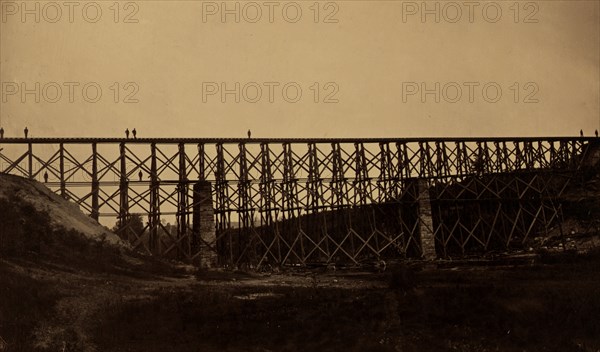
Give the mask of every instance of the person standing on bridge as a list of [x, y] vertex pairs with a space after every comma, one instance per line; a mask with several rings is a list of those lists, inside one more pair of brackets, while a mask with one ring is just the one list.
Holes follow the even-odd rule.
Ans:
[[125, 131], [126, 137], [128, 140], [129, 138], [129, 131], [128, 127]]
[[28, 136], [28, 133], [29, 131], [27, 127], [25, 127], [24, 132], [25, 137], [27, 140]]
[[141, 170], [140, 170], [138, 174], [139, 178], [139, 181], [142, 181], [143, 174]]
[[133, 138], [136, 139], [137, 132], [135, 128], [132, 130]]
[[48, 181], [48, 175], [47, 171], [45, 171], [43, 176], [44, 178], [44, 183], [47, 183]]
[[0, 139], [3, 139], [4, 137], [4, 131], [3, 127], [0, 127]]
[[250, 140], [251, 136], [251, 133], [250, 128], [247, 132], [248, 137]]

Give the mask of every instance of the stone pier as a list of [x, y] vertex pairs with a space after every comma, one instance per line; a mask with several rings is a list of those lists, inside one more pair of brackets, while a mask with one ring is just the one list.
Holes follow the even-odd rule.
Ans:
[[435, 238], [433, 228], [433, 223], [430, 199], [429, 187], [426, 179], [419, 179], [417, 182], [418, 191], [417, 189], [418, 212], [419, 216], [419, 232], [423, 259], [428, 260], [435, 260], [437, 257], [435, 246]]
[[199, 181], [194, 184], [193, 209], [193, 244], [199, 251], [199, 260], [195, 261], [203, 268], [209, 268], [217, 266], [216, 238], [216, 233], [212, 200], [211, 183], [207, 181]]

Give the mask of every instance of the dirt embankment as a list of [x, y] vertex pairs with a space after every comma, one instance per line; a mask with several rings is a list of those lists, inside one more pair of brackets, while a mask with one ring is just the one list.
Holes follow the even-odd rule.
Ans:
[[50, 222], [42, 224], [52, 230], [63, 230], [76, 232], [91, 240], [100, 241], [116, 246], [127, 247], [129, 246], [117, 236], [83, 213], [75, 203], [65, 200], [38, 182], [11, 175], [0, 174], [0, 198], [7, 208], [12, 204], [14, 209], [11, 213], [19, 216], [9, 218], [8, 213], [10, 209], [3, 209], [3, 221], [5, 236], [24, 228], [31, 221], [37, 220], [31, 217], [34, 212], [38, 215], [43, 214]]
[[166, 277], [184, 277], [185, 270], [132, 252], [128, 244], [80, 211], [77, 205], [56, 195], [40, 183], [9, 175], [0, 175], [0, 351], [96, 351], [88, 325], [94, 315], [100, 313], [107, 303], [120, 298], [123, 290], [132, 284], [112, 285], [114, 281], [129, 283], [162, 280]]

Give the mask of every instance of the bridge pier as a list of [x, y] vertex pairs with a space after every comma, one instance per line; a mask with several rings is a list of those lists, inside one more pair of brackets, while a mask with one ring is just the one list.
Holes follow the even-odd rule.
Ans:
[[437, 257], [435, 246], [435, 236], [433, 228], [433, 222], [430, 198], [429, 186], [426, 179], [419, 179], [416, 181], [417, 185], [417, 198], [418, 206], [419, 236], [422, 253], [422, 258], [426, 260], [435, 260]]
[[209, 268], [217, 266], [216, 233], [214, 217], [214, 211], [212, 201], [212, 189], [210, 181], [199, 181], [194, 184], [193, 191], [193, 219], [192, 230], [193, 234], [192, 241], [192, 249], [198, 256], [194, 261], [199, 264], [201, 268]]

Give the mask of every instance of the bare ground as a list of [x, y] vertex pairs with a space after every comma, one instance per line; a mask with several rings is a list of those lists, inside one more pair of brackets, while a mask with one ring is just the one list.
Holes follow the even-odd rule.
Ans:
[[58, 265], [28, 261], [3, 260], [0, 265], [0, 278], [3, 283], [0, 293], [0, 331], [10, 351], [382, 351], [600, 351], [600, 258], [596, 253], [583, 256], [556, 256], [539, 259], [534, 265], [465, 267], [446, 264], [444, 268], [397, 265], [383, 273], [347, 271], [315, 271], [262, 274], [216, 271], [192, 273], [190, 267], [173, 267], [157, 276], [141, 266], [139, 273], [110, 273], [91, 270], [81, 271]]

